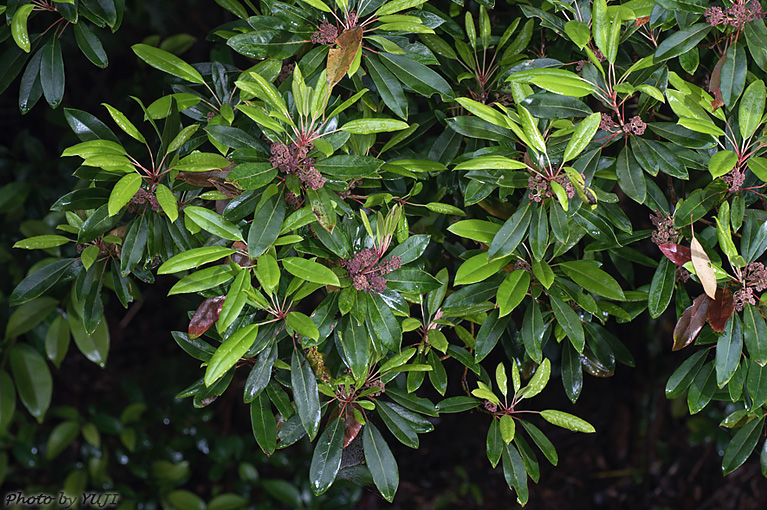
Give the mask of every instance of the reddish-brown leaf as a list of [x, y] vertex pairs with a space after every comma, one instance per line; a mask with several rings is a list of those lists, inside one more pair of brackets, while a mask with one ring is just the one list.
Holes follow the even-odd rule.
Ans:
[[232, 248], [242, 251], [235, 253], [230, 256], [230, 260], [235, 263], [243, 267], [252, 265], [253, 261], [247, 257], [247, 245], [240, 241], [236, 241], [232, 246]]
[[712, 301], [709, 305], [707, 313], [709, 322], [711, 326], [716, 332], [721, 333], [724, 331], [726, 323], [734, 313], [734, 304], [732, 292], [728, 289], [718, 289], [716, 293], [716, 299]]
[[692, 343], [702, 329], [706, 322], [709, 305], [712, 300], [706, 294], [702, 294], [695, 299], [690, 307], [685, 310], [676, 325], [673, 334], [673, 345], [672, 350], [676, 351], [681, 349]]
[[363, 34], [363, 27], [356, 27], [345, 31], [335, 40], [339, 48], [329, 50], [327, 65], [326, 78], [329, 86], [333, 86], [340, 81], [350, 68], [362, 44]]
[[726, 57], [723, 53], [719, 60], [715, 66], [710, 78], [708, 90], [714, 95], [714, 99], [711, 103], [711, 108], [715, 111], [724, 105], [721, 89], [721, 70]]
[[362, 426], [355, 418], [352, 406], [348, 405], [344, 407], [343, 417], [343, 421], [345, 432], [343, 446], [345, 448], [356, 438]]
[[226, 296], [217, 296], [217, 297], [205, 299], [200, 305], [196, 311], [189, 324], [188, 331], [189, 337], [193, 339], [199, 337], [209, 329], [218, 319], [220, 315]]
[[213, 187], [216, 180], [223, 182], [229, 174], [230, 168], [220, 170], [213, 170], [198, 172], [191, 172], [183, 171], [179, 172], [176, 178], [184, 181], [194, 186], [201, 187]]
[[658, 245], [659, 248], [668, 259], [678, 266], [682, 266], [686, 263], [692, 260], [690, 248], [682, 245], [671, 243]]

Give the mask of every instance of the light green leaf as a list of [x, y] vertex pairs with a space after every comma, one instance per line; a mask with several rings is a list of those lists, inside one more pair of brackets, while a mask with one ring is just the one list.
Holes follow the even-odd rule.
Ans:
[[204, 379], [205, 385], [209, 387], [218, 381], [229, 369], [233, 367], [236, 363], [248, 350], [256, 339], [259, 327], [255, 324], [249, 324], [239, 329], [227, 338], [216, 350], [209, 362], [205, 372]]
[[124, 206], [128, 204], [133, 197], [138, 191], [142, 183], [142, 179], [140, 175], [136, 173], [130, 173], [123, 176], [115, 185], [109, 196], [108, 203], [108, 208], [109, 216], [113, 216], [119, 212]]
[[131, 47], [135, 54], [152, 67], [192, 83], [203, 84], [204, 81], [201, 75], [194, 67], [175, 55], [164, 50], [144, 44], [136, 44]]
[[595, 431], [594, 427], [584, 420], [571, 414], [565, 412], [554, 410], [545, 410], [540, 413], [542, 418], [554, 425], [574, 431], [588, 433], [594, 433]]
[[330, 269], [323, 265], [314, 261], [297, 257], [289, 257], [281, 260], [285, 270], [291, 274], [303, 280], [324, 285], [341, 286], [338, 277]]

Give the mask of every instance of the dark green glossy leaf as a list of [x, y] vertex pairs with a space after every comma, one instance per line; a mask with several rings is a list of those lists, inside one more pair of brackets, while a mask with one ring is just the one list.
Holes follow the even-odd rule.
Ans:
[[494, 310], [483, 322], [477, 334], [475, 348], [475, 361], [479, 362], [487, 356], [494, 348], [509, 322], [511, 317], [509, 315], [499, 318], [499, 310]]
[[726, 449], [722, 461], [722, 471], [723, 475], [727, 475], [742, 465], [751, 454], [761, 436], [764, 423], [764, 416], [749, 422], [745, 425], [734, 435]]
[[364, 427], [363, 438], [363, 447], [366, 463], [376, 486], [381, 494], [387, 501], [392, 502], [396, 493], [399, 481], [399, 475], [397, 463], [386, 442], [380, 433], [372, 423], [368, 422]]
[[63, 98], [65, 83], [65, 77], [64, 64], [61, 50], [61, 46], [57, 37], [51, 37], [43, 48], [40, 72], [40, 79], [43, 93], [47, 101], [52, 108], [56, 108], [60, 105]]
[[294, 349], [291, 359], [291, 385], [293, 389], [295, 403], [297, 411], [304, 429], [312, 440], [316, 437], [319, 427], [321, 416], [319, 397], [317, 383], [313, 372], [310, 365], [298, 349]]
[[76, 259], [62, 259], [45, 266], [24, 278], [14, 290], [10, 297], [10, 305], [15, 306], [23, 304], [42, 295], [57, 283], [63, 276], [69, 272], [72, 267], [78, 260]]
[[315, 447], [310, 466], [309, 473], [309, 478], [314, 494], [319, 495], [327, 491], [333, 483], [340, 468], [343, 449], [344, 430], [343, 421], [339, 418], [328, 425], [321, 435]]
[[674, 292], [676, 272], [676, 267], [667, 257], [661, 259], [652, 279], [648, 295], [648, 310], [652, 318], [657, 318], [665, 311], [671, 301]]
[[27, 344], [17, 344], [10, 348], [10, 365], [17, 392], [23, 404], [29, 412], [38, 422], [42, 423], [51, 401], [53, 385], [50, 372], [44, 360], [37, 351]]
[[272, 412], [271, 404], [269, 398], [263, 391], [250, 405], [250, 409], [252, 430], [255, 438], [260, 447], [266, 454], [271, 455], [276, 450], [277, 434], [277, 426], [274, 414]]

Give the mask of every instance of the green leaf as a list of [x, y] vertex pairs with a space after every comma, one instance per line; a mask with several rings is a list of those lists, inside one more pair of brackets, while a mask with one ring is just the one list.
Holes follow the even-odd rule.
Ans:
[[238, 318], [247, 301], [248, 297], [253, 291], [251, 283], [251, 273], [249, 269], [240, 271], [230, 288], [225, 300], [221, 308], [217, 323], [217, 330], [221, 335]]
[[309, 477], [314, 495], [320, 495], [327, 491], [334, 481], [340, 468], [343, 450], [344, 432], [344, 428], [343, 421], [339, 417], [328, 425], [318, 441], [313, 454], [310, 466]]
[[676, 267], [667, 257], [661, 259], [652, 279], [648, 295], [648, 310], [652, 318], [658, 318], [666, 309], [671, 301], [674, 292], [676, 272]]
[[86, 331], [83, 319], [73, 310], [71, 306], [67, 306], [69, 328], [76, 345], [82, 354], [90, 361], [103, 368], [105, 368], [110, 346], [110, 337], [107, 323], [103, 316], [100, 317], [100, 322], [95, 326], [95, 330], [91, 332]]
[[574, 132], [568, 143], [563, 156], [563, 161], [566, 162], [578, 156], [586, 147], [590, 143], [596, 132], [599, 126], [601, 118], [601, 113], [593, 113], [581, 121]]
[[505, 480], [510, 489], [516, 490], [518, 501], [521, 505], [525, 505], [529, 497], [527, 482], [527, 474], [524, 462], [517, 449], [512, 444], [506, 444], [502, 453], [502, 460]]
[[29, 412], [38, 422], [42, 423], [51, 401], [53, 384], [50, 372], [42, 356], [29, 345], [20, 343], [11, 347], [9, 359], [14, 380], [18, 394], [23, 404]]
[[402, 337], [402, 330], [399, 322], [392, 312], [390, 308], [379, 294], [372, 293], [367, 293], [367, 309], [370, 329], [386, 348], [394, 352], [398, 352], [400, 348]]
[[546, 153], [546, 146], [542, 135], [537, 125], [537, 120], [523, 106], [519, 105], [517, 110], [524, 133], [527, 139], [525, 143], [529, 142], [529, 145], [539, 153]]
[[167, 494], [167, 500], [173, 508], [182, 508], [190, 510], [206, 510], [206, 504], [204, 500], [197, 495], [189, 491], [183, 490], [175, 490]]
[[176, 198], [172, 191], [166, 186], [162, 184], [158, 184], [155, 193], [159, 204], [167, 216], [171, 223], [175, 222], [178, 217], [178, 206]]
[[551, 363], [548, 358], [544, 358], [543, 362], [538, 366], [533, 376], [530, 380], [525, 388], [520, 392], [520, 398], [531, 398], [538, 395], [546, 386], [550, 378], [551, 370]]
[[530, 275], [527, 271], [521, 270], [515, 270], [506, 277], [503, 283], [499, 286], [496, 297], [496, 302], [499, 308], [499, 316], [503, 317], [507, 315], [517, 307], [522, 301], [526, 295], [530, 284]]
[[141, 143], [146, 143], [145, 139], [135, 126], [131, 123], [123, 113], [106, 103], [102, 103], [107, 109], [115, 123], [127, 134]]
[[767, 365], [767, 325], [758, 310], [756, 306], [746, 303], [743, 312], [743, 322], [742, 327], [743, 335], [743, 339], [749, 355], [752, 360], [762, 366]]
[[550, 463], [555, 466], [558, 464], [558, 455], [554, 446], [542, 432], [534, 425], [524, 420], [519, 420], [523, 427], [539, 448]]
[[341, 286], [338, 278], [330, 269], [323, 265], [314, 261], [305, 259], [298, 257], [288, 257], [281, 260], [283, 266], [286, 271], [300, 279], [311, 282], [323, 285]]
[[647, 194], [644, 176], [641, 166], [636, 161], [631, 150], [626, 146], [621, 151], [616, 160], [616, 174], [618, 182], [622, 190], [631, 198], [640, 204], [644, 203]]
[[51, 107], [55, 108], [59, 106], [63, 98], [65, 87], [65, 74], [64, 65], [60, 43], [58, 37], [51, 37], [42, 49], [42, 55], [40, 71], [40, 81], [46, 100]]
[[370, 76], [384, 103], [401, 119], [406, 120], [408, 116], [408, 107], [407, 98], [403, 89], [398, 79], [389, 69], [385, 67], [375, 55], [366, 55], [367, 68]]
[[690, 51], [694, 48], [704, 39], [711, 29], [711, 25], [707, 23], [697, 23], [685, 29], [681, 30], [675, 32], [660, 43], [657, 48], [654, 55], [654, 62], [659, 63]]
[[507, 445], [514, 440], [515, 430], [515, 423], [513, 418], [509, 415], [503, 415], [499, 421], [499, 427], [502, 439]]
[[545, 410], [540, 412], [541, 417], [553, 425], [577, 432], [594, 433], [595, 431], [593, 426], [584, 420], [573, 415], [565, 412], [554, 410]]
[[727, 475], [742, 465], [751, 454], [760, 438], [764, 423], [764, 416], [745, 424], [733, 437], [726, 449], [722, 461], [722, 471], [723, 475]]
[[64, 421], [56, 426], [49, 434], [46, 449], [46, 460], [52, 460], [65, 450], [74, 440], [80, 434], [80, 427], [78, 421]]
[[311, 367], [302, 354], [295, 348], [291, 358], [291, 385], [293, 390], [295, 405], [303, 427], [311, 441], [317, 436], [321, 417], [321, 413], [317, 383]]
[[[5, 434], [13, 418], [16, 407], [16, 391], [13, 381], [8, 373], [4, 370], [0, 369], [0, 432]], [[0, 472], [0, 484], [3, 480], [4, 476]], [[2, 466], [0, 466], [0, 471], [2, 471]]]
[[259, 446], [266, 454], [271, 455], [276, 450], [277, 434], [277, 426], [275, 417], [272, 411], [271, 404], [269, 398], [265, 392], [261, 392], [250, 405], [252, 431]]
[[486, 251], [471, 257], [461, 264], [456, 272], [455, 276], [454, 285], [465, 285], [479, 282], [484, 280], [497, 273], [508, 261], [508, 257], [500, 258], [489, 263]]
[[386, 275], [387, 285], [389, 289], [398, 291], [418, 294], [428, 292], [440, 288], [442, 285], [440, 281], [430, 274], [420, 269], [414, 268], [401, 268]]
[[305, 337], [311, 338], [318, 342], [319, 339], [319, 331], [316, 325], [309, 317], [302, 313], [294, 311], [290, 311], [287, 315], [285, 320], [287, 325], [298, 333]]
[[184, 210], [185, 214], [201, 228], [220, 238], [236, 241], [242, 241], [243, 237], [241, 232], [238, 227], [223, 218], [217, 213], [211, 210], [201, 207], [195, 206], [187, 206]]
[[603, 297], [616, 300], [626, 300], [625, 296], [617, 281], [605, 272], [586, 261], [569, 261], [559, 264], [559, 267], [576, 283], [588, 291]]
[[591, 37], [591, 35], [588, 24], [585, 23], [579, 20], [571, 20], [565, 23], [565, 31], [569, 38], [582, 50], [588, 43]]
[[207, 263], [214, 262], [237, 252], [238, 250], [219, 246], [211, 246], [207, 247], [202, 247], [189, 250], [180, 253], [169, 259], [158, 268], [158, 274], [168, 274], [196, 268]]
[[403, 444], [412, 448], [418, 448], [419, 440], [416, 432], [408, 422], [404, 418], [400, 416], [396, 409], [390, 404], [386, 402], [381, 401], [377, 403], [376, 408], [382, 420], [395, 437]]
[[749, 85], [740, 101], [738, 119], [740, 132], [743, 139], [748, 139], [753, 135], [761, 123], [764, 112], [767, 94], [763, 80], [756, 80]]
[[497, 233], [500, 230], [501, 226], [497, 224], [482, 220], [463, 220], [450, 225], [447, 230], [458, 236], [470, 239], [485, 244], [490, 244]]
[[362, 135], [384, 132], [399, 131], [409, 127], [407, 123], [400, 120], [379, 118], [377, 119], [357, 119], [348, 122], [341, 127], [341, 130], [354, 134], [364, 134]]
[[485, 358], [493, 349], [496, 345], [501, 335], [504, 331], [510, 320], [511, 316], [499, 317], [499, 310], [494, 310], [482, 323], [476, 338], [475, 351], [475, 361], [478, 362]]
[[50, 313], [58, 306], [58, 300], [51, 297], [43, 296], [25, 303], [11, 312], [11, 314], [6, 325], [5, 338], [9, 339], [17, 337], [31, 330], [41, 322], [47, 318]]
[[18, 47], [28, 53], [31, 51], [31, 45], [27, 25], [29, 16], [33, 10], [34, 6], [33, 4], [26, 4], [19, 7], [14, 14], [11, 20], [11, 34]]
[[378, 17], [393, 14], [409, 8], [417, 7], [425, 3], [428, 0], [393, 0], [393, 1], [386, 3], [373, 14]]
[[227, 265], [218, 265], [197, 271], [186, 276], [179, 281], [169, 290], [168, 295], [173, 295], [185, 293], [200, 292], [224, 284], [233, 278], [232, 269]]
[[216, 350], [209, 362], [205, 372], [204, 379], [205, 385], [209, 387], [215, 383], [241, 359], [251, 346], [255, 340], [258, 332], [258, 326], [254, 324], [250, 324], [239, 329], [228, 337]]
[[511, 254], [522, 241], [527, 233], [532, 214], [531, 205], [529, 201], [518, 207], [514, 214], [507, 220], [494, 237], [489, 247], [488, 256], [489, 259], [495, 259], [505, 257]]
[[255, 215], [248, 234], [248, 255], [251, 259], [255, 259], [259, 257], [267, 251], [269, 247], [273, 245], [279, 235], [285, 215], [285, 207], [282, 195], [278, 193], [270, 197], [263, 206], [256, 210]]
[[567, 304], [552, 294], [548, 296], [557, 322], [563, 329], [575, 348], [579, 353], [583, 352], [585, 345], [585, 337], [581, 321], [576, 312]]
[[77, 44], [83, 54], [97, 67], [104, 68], [108, 67], [108, 57], [99, 38], [95, 35], [90, 27], [85, 23], [74, 23], [74, 31]]
[[164, 50], [144, 44], [136, 44], [131, 47], [135, 54], [151, 66], [157, 69], [192, 83], [203, 84], [204, 81], [200, 73], [193, 67], [177, 56]]
[[42, 295], [57, 283], [70, 269], [77, 261], [78, 259], [70, 258], [55, 261], [32, 273], [21, 281], [11, 294], [9, 301], [10, 306], [15, 306], [23, 304]]
[[372, 423], [368, 422], [364, 427], [363, 438], [363, 447], [366, 463], [375, 484], [381, 494], [388, 502], [392, 502], [397, 490], [399, 479], [399, 475], [397, 463], [386, 442], [380, 433]]
[[747, 66], [746, 51], [744, 47], [736, 43], [728, 45], [721, 68], [720, 77], [720, 88], [723, 101], [728, 108], [732, 108], [742, 92], [745, 85]]
[[381, 53], [379, 57], [384, 65], [403, 83], [418, 93], [424, 96], [429, 97], [435, 93], [439, 93], [445, 100], [452, 100], [454, 97], [454, 93], [442, 76], [424, 65], [406, 56]]
[[16, 242], [13, 246], [13, 248], [28, 249], [28, 250], [35, 249], [45, 249], [60, 246], [65, 244], [70, 241], [68, 237], [57, 235], [40, 235], [27, 238]]
[[735, 313], [727, 323], [724, 333], [720, 335], [717, 341], [716, 352], [716, 378], [718, 387], [723, 388], [729, 382], [739, 365], [742, 351], [743, 337], [739, 316]]
[[123, 176], [115, 185], [108, 199], [108, 211], [110, 216], [114, 216], [126, 205], [127, 205], [140, 188], [142, 183], [142, 179], [140, 175], [136, 173], [130, 173]]
[[732, 151], [724, 150], [718, 152], [709, 160], [708, 169], [713, 178], [717, 178], [730, 172], [736, 165], [739, 156]]
[[496, 467], [501, 458], [504, 445], [500, 429], [500, 420], [493, 419], [488, 430], [486, 442], [486, 454], [491, 465], [494, 469]]

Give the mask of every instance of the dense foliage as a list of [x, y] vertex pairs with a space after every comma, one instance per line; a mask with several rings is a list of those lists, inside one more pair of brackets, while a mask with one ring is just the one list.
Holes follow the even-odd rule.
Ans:
[[[767, 330], [761, 293], [767, 289], [767, 214], [761, 189], [767, 179], [765, 124], [767, 29], [759, 1], [713, 4], [702, 0], [560, 1], [450, 3], [410, 0], [215, 1], [237, 17], [208, 36], [239, 55], [190, 65], [169, 45], [133, 44], [136, 58], [167, 75], [167, 86], [121, 110], [107, 103], [99, 113], [67, 106], [63, 114], [81, 142], [64, 150], [62, 158], [78, 158], [80, 185], [51, 205], [64, 221], [15, 244], [16, 249], [44, 249], [47, 254], [13, 290], [0, 367], [0, 440], [10, 448], [21, 436], [18, 401], [41, 424], [51, 403], [51, 368], [60, 365], [72, 341], [87, 359], [104, 367], [111, 346], [103, 301], [113, 296], [126, 308], [136, 297], [136, 280], [152, 284], [156, 274], [178, 276], [169, 293], [200, 296], [187, 330], [169, 334], [185, 353], [201, 362], [200, 378], [177, 394], [204, 408], [239, 380], [257, 445], [270, 456], [306, 437], [314, 444], [308, 479], [314, 494], [324, 494], [339, 477], [372, 484], [391, 502], [399, 485], [398, 464], [388, 444], [393, 440], [415, 449], [441, 413], [482, 412], [487, 415], [487, 459], [493, 467], [500, 464], [521, 505], [528, 501], [528, 480], [539, 481], [539, 456], [556, 466], [558, 452], [538, 426], [542, 421], [580, 433], [596, 432], [587, 421], [560, 410], [540, 408], [535, 399], [555, 374], [571, 402], [577, 402], [585, 374], [603, 378], [635, 360], [610, 326], [675, 312], [678, 320], [667, 349], [691, 351], [665, 386], [669, 399], [686, 394], [691, 415], [719, 400], [736, 404], [721, 425], [734, 433], [721, 461], [724, 475], [736, 470], [758, 447], [767, 476], [767, 443], [763, 441], [767, 390]], [[9, 23], [1, 32], [0, 91], [17, 82], [22, 114], [43, 98], [56, 109], [65, 95], [65, 77], [61, 39], [71, 23], [77, 48], [98, 67], [108, 65], [97, 31], [120, 28], [125, 2], [113, 0], [17, 0], [0, 7]], [[72, 413], [51, 434], [47, 454], [59, 454], [79, 433], [96, 450], [101, 437], [92, 422]], [[427, 385], [442, 397], [436, 402], [423, 396]], [[176, 492], [177, 506], [193, 496]]]

